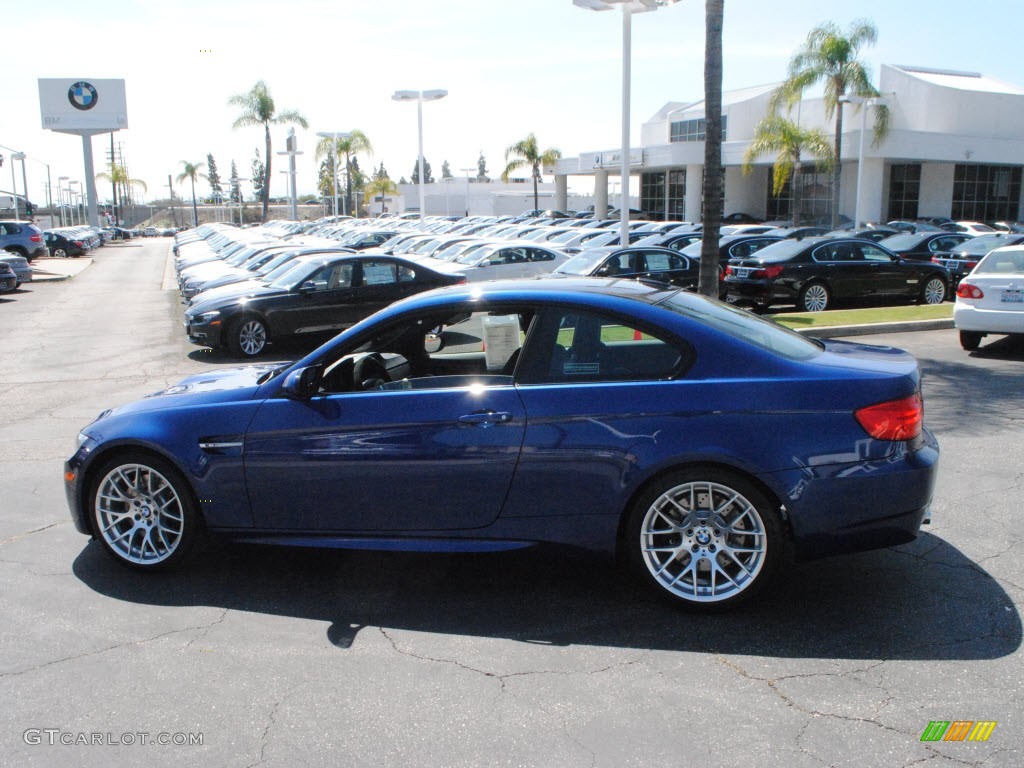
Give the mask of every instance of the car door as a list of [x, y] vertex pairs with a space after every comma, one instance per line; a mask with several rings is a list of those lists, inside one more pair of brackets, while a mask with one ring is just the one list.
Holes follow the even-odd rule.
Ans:
[[697, 284], [699, 274], [699, 265], [683, 256], [666, 250], [644, 249], [635, 253], [640, 274], [647, 277], [670, 282], [681, 287], [691, 287]]
[[[430, 366], [430, 357], [420, 345], [421, 358], [406, 348], [404, 378], [358, 392], [351, 385], [304, 400], [271, 397], [263, 402], [249, 426], [244, 443], [246, 481], [257, 528], [341, 532], [438, 531], [481, 528], [492, 523], [500, 514], [515, 473], [526, 428], [526, 411], [509, 373], [487, 370], [486, 353], [477, 345], [457, 345], [440, 351], [455, 367], [477, 365], [478, 375], [418, 375], [417, 365]], [[438, 327], [437, 317], [414, 317], [404, 320], [390, 336], [404, 344], [417, 337], [421, 346], [426, 330]], [[326, 381], [340, 368], [361, 356], [342, 349], [336, 361], [328, 362]], [[484, 324], [484, 314], [463, 321]]]
[[356, 279], [356, 263], [353, 259], [340, 262], [328, 263], [313, 273], [308, 279], [285, 295], [268, 299], [266, 314], [272, 332], [275, 336], [329, 333], [343, 329], [366, 317], [353, 283]]
[[858, 247], [859, 257], [867, 267], [866, 279], [862, 290], [864, 296], [901, 296], [916, 295], [920, 285], [919, 271], [912, 261], [904, 261], [878, 246], [864, 243]]
[[835, 299], [864, 297], [874, 290], [870, 282], [867, 265], [853, 241], [844, 241], [837, 240], [824, 243], [812, 251], [812, 264], [804, 277], [806, 281], [815, 278], [825, 279], [830, 288]]

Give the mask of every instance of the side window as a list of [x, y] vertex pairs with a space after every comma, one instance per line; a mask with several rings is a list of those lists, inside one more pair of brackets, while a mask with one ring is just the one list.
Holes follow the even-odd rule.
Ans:
[[398, 278], [399, 282], [410, 282], [416, 280], [416, 272], [412, 267], [405, 265], [398, 265]]
[[824, 245], [814, 251], [812, 257], [814, 261], [827, 263], [832, 262], [847, 262], [855, 260], [855, 256], [854, 251], [850, 244], [837, 242]]
[[538, 249], [528, 249], [527, 253], [529, 261], [533, 262], [550, 261], [554, 260], [554, 254], [549, 252]]
[[676, 344], [655, 336], [637, 327], [628, 319], [564, 310], [552, 310], [544, 314], [544, 319], [527, 346], [520, 376], [523, 383], [561, 383], [565, 384], [615, 381], [653, 381], [671, 378], [680, 374], [690, 355]]
[[863, 245], [858, 249], [861, 255], [861, 258], [867, 261], [890, 263], [892, 260], [888, 253], [878, 248], [866, 245]]
[[526, 259], [522, 249], [516, 248], [508, 248], [497, 251], [488, 258], [488, 263], [492, 265], [500, 265], [518, 263], [525, 261]]
[[656, 271], [660, 272], [669, 271], [677, 271], [683, 269], [683, 263], [681, 257], [661, 252], [654, 251], [644, 253], [644, 257], [646, 262], [646, 271]]
[[362, 285], [371, 285], [392, 284], [398, 281], [396, 265], [390, 262], [374, 261], [364, 261], [362, 265]]

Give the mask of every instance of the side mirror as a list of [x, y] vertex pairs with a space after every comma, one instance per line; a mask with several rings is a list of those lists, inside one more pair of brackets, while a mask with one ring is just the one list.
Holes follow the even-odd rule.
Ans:
[[323, 369], [322, 365], [314, 365], [290, 371], [287, 375], [280, 391], [281, 396], [295, 400], [310, 400], [318, 391]]
[[298, 292], [303, 295], [307, 295], [312, 293], [316, 291], [316, 285], [314, 281], [307, 281], [299, 286]]

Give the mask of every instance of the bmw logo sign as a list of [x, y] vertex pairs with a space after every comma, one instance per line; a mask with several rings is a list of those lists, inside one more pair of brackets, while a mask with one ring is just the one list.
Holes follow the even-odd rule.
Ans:
[[90, 83], [84, 81], [80, 81], [73, 84], [68, 91], [68, 99], [72, 106], [79, 110], [88, 110], [93, 108], [96, 104], [98, 100], [98, 96], [96, 88]]

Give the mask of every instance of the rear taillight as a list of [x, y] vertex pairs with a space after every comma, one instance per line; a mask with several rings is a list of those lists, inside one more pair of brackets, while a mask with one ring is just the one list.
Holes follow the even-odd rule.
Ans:
[[78, 248], [84, 247], [82, 242], [80, 241], [73, 241], [73, 245], [76, 247], [80, 247]]
[[779, 276], [783, 271], [783, 266], [771, 266], [756, 270], [749, 277], [759, 279], [773, 279]]
[[724, 275], [728, 276], [729, 275], [733, 275], [734, 271], [732, 266], [726, 266], [724, 271]]
[[41, 242], [43, 238], [42, 237], [41, 235], [36, 234], [32, 234], [29, 238], [31, 242]]
[[984, 292], [977, 286], [962, 280], [956, 292], [957, 297], [965, 299], [980, 299], [984, 298]]
[[915, 394], [909, 397], [868, 406], [855, 411], [854, 416], [863, 429], [872, 437], [879, 440], [902, 441], [914, 439], [920, 434], [923, 420], [923, 403], [919, 394]]

